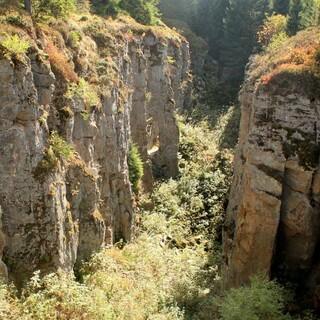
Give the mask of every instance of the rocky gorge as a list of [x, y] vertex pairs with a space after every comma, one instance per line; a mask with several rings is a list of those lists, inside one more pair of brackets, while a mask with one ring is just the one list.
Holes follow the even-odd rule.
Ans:
[[189, 53], [188, 44], [183, 38], [166, 27], [142, 27], [136, 23], [136, 29], [127, 26], [135, 21], [107, 21], [95, 16], [94, 21], [85, 18], [62, 25], [51, 25], [50, 29], [33, 26], [31, 19], [23, 28], [2, 24], [3, 29], [12, 30], [29, 39], [30, 45], [27, 55], [19, 57], [9, 57], [2, 55], [0, 62], [0, 190], [1, 222], [1, 271], [20, 283], [34, 271], [72, 270], [77, 263], [102, 247], [121, 240], [130, 241], [134, 225], [134, 198], [129, 179], [127, 160], [130, 144], [136, 144], [144, 162], [143, 187], [148, 191], [152, 187], [153, 175], [164, 172], [168, 177], [177, 175], [177, 153], [179, 134], [175, 116], [176, 109], [181, 108], [188, 103], [189, 83]]

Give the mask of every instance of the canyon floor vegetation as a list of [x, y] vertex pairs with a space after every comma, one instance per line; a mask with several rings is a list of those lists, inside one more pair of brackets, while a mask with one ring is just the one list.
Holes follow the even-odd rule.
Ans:
[[182, 319], [207, 320], [211, 319], [240, 320], [245, 312], [247, 319], [270, 319], [274, 320], [287, 319], [283, 312], [285, 297], [284, 291], [274, 282], [267, 281], [262, 278], [255, 278], [249, 287], [223, 292], [220, 267], [221, 253], [221, 231], [228, 190], [231, 182], [233, 151], [229, 143], [237, 138], [225, 129], [235, 124], [235, 108], [231, 108], [226, 112], [221, 114], [214, 128], [210, 128], [208, 120], [188, 121], [188, 116], [181, 116], [179, 122], [181, 132], [180, 155], [180, 176], [176, 179], [159, 182], [151, 195], [141, 196], [138, 206], [136, 238], [129, 244], [120, 243], [112, 248], [107, 248], [96, 254], [76, 271], [76, 276], [62, 272], [42, 276], [37, 272], [20, 293], [11, 285], [0, 285], [0, 318], [11, 320], [63, 320], [72, 319], [95, 320], [112, 319], [135, 320], [151, 319], [158, 320], [175, 320]]

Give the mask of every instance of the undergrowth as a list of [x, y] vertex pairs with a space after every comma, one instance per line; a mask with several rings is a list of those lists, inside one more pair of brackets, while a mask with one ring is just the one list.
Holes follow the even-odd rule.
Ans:
[[[119, 247], [107, 248], [96, 254], [79, 269], [77, 281], [73, 275], [60, 272], [42, 277], [37, 272], [18, 298], [13, 288], [4, 286], [0, 287], [0, 318], [11, 320], [65, 320], [69, 319], [82, 320], [205, 320], [217, 319], [230, 320], [244, 319], [239, 316], [242, 305], [246, 306], [252, 320], [264, 319], [283, 320], [282, 307], [282, 291], [278, 286], [265, 280], [260, 280], [247, 288], [242, 288], [223, 294], [219, 269], [220, 253], [221, 229], [227, 193], [230, 184], [233, 150], [224, 146], [222, 142], [229, 133], [225, 131], [232, 117], [232, 109], [219, 119], [216, 129], [212, 131], [206, 120], [196, 124], [188, 123], [185, 118], [180, 119], [181, 140], [180, 147], [180, 178], [159, 183], [151, 195], [140, 198], [139, 203], [140, 207], [137, 217], [139, 229], [132, 243]], [[65, 148], [65, 143], [55, 143], [63, 158], [70, 153]], [[260, 318], [261, 314], [272, 315], [267, 318]], [[256, 306], [264, 305], [256, 312]]]

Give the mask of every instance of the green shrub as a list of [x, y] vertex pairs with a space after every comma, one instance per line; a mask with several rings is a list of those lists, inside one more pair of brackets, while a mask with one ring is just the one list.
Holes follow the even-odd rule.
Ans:
[[87, 111], [90, 111], [92, 107], [97, 107], [100, 103], [100, 99], [94, 87], [90, 84], [84, 79], [82, 78], [81, 77], [78, 83], [73, 83], [69, 84], [68, 90], [66, 94], [66, 97], [70, 99], [74, 98], [81, 99], [83, 100], [87, 109]]
[[267, 50], [273, 51], [278, 49], [279, 48], [283, 46], [284, 42], [288, 39], [289, 39], [288, 35], [284, 32], [281, 32], [273, 37], [272, 38], [267, 48]]
[[155, 24], [158, 22], [159, 18], [159, 11], [157, 7], [159, 1], [157, 0], [121, 0], [121, 8], [126, 11], [135, 19], [139, 22], [144, 24], [151, 25]]
[[276, 41], [275, 39], [279, 39], [277, 40], [278, 42], [281, 37], [281, 39], [286, 35], [287, 23], [288, 18], [280, 14], [274, 14], [266, 18], [263, 25], [257, 35], [258, 37], [258, 43], [264, 48], [268, 48], [269, 44]]
[[140, 189], [141, 178], [142, 179], [144, 171], [143, 170], [143, 162], [137, 146], [135, 144], [131, 144], [129, 150], [128, 161], [129, 177], [134, 193], [138, 193]]
[[21, 28], [26, 28], [28, 27], [28, 23], [20, 16], [18, 15], [10, 15], [5, 18], [5, 20], [6, 22], [12, 25], [17, 26]]
[[70, 45], [74, 48], [75, 48], [79, 46], [79, 42], [81, 41], [81, 36], [80, 32], [76, 31], [71, 31], [69, 34], [69, 39]]
[[284, 314], [285, 292], [276, 282], [267, 280], [260, 277], [254, 277], [248, 286], [241, 287], [237, 289], [231, 289], [227, 294], [220, 306], [220, 311], [222, 320], [258, 320], [262, 319], [275, 320], [290, 320], [289, 316]]
[[26, 289], [24, 289], [21, 301], [23, 311], [20, 318], [16, 320], [32, 319], [35, 320], [53, 320], [57, 319], [64, 320], [72, 319], [87, 320], [110, 320], [114, 319], [110, 306], [105, 302], [105, 298], [100, 292], [86, 286], [75, 281], [73, 275], [64, 273], [54, 274], [50, 274], [40, 279], [38, 271], [29, 283]]
[[75, 0], [34, 0], [33, 3], [33, 15], [34, 15], [36, 19], [47, 19], [51, 17], [58, 18], [64, 18], [68, 16], [71, 12], [75, 10], [76, 5], [75, 4]]
[[35, 177], [40, 179], [44, 177], [51, 171], [59, 165], [59, 161], [69, 161], [75, 156], [75, 151], [73, 147], [69, 144], [61, 137], [54, 130], [51, 134], [48, 140], [49, 145], [46, 151], [45, 151], [43, 159], [39, 163], [34, 172]]
[[64, 140], [63, 138], [59, 136], [57, 132], [53, 131], [50, 136], [49, 139], [49, 144], [55, 156], [60, 159], [69, 160], [71, 159], [75, 152], [73, 147]]
[[25, 40], [24, 40], [17, 35], [6, 35], [6, 37], [0, 41], [0, 45], [5, 49], [5, 57], [10, 58], [25, 54], [29, 48], [30, 46], [29, 42]]
[[121, 0], [106, 0], [108, 1], [102, 0], [93, 0], [92, 3], [95, 10], [98, 14], [111, 16], [114, 17], [118, 14], [121, 10], [120, 4]]

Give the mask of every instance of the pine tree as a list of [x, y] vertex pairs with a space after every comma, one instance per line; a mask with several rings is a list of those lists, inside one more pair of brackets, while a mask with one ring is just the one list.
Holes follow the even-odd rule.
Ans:
[[287, 31], [289, 35], [294, 35], [298, 32], [300, 23], [300, 14], [302, 10], [302, 5], [301, 0], [291, 0], [290, 3], [289, 15], [287, 27]]
[[319, 0], [291, 0], [290, 3], [289, 17], [288, 21], [288, 25], [287, 29], [289, 34], [292, 35], [296, 34], [300, 30], [302, 30], [311, 26], [317, 25], [319, 21]]
[[220, 60], [220, 54], [222, 41], [224, 32], [223, 25], [223, 21], [225, 16], [228, 0], [200, 0], [198, 5], [197, 16], [197, 20], [194, 26], [197, 33], [205, 39], [206, 39], [209, 45], [209, 49], [211, 56], [217, 60]]
[[317, 25], [318, 15], [318, 7], [316, 1], [317, 0], [302, 0], [302, 8], [299, 19], [299, 30], [300, 30], [313, 26]]
[[256, 38], [257, 31], [265, 16], [265, 11], [268, 7], [268, 2], [264, 1], [248, 0], [229, 0], [229, 4], [227, 8], [226, 15], [224, 22], [223, 56], [223, 61], [224, 77], [230, 81], [234, 82], [234, 85], [239, 85], [243, 77], [244, 69], [249, 57], [257, 43]]
[[290, 0], [273, 0], [273, 8], [274, 12], [279, 13], [277, 14], [287, 15], [289, 12], [289, 4]]

